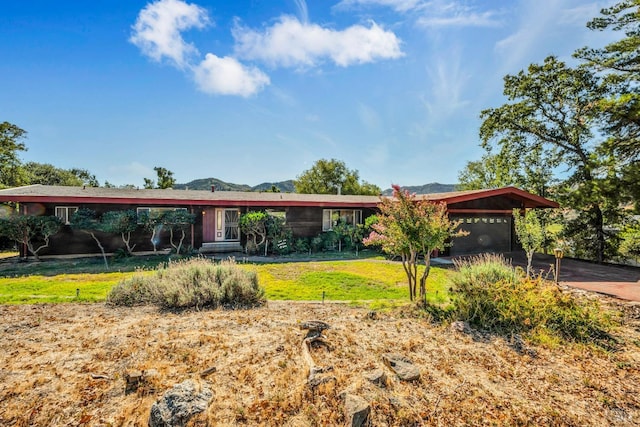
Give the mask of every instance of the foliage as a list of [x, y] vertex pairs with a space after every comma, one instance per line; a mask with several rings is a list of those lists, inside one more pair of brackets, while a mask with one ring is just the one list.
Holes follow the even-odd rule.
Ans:
[[156, 172], [157, 176], [157, 181], [148, 178], [144, 178], [144, 188], [147, 189], [169, 189], [173, 187], [176, 181], [173, 176], [173, 172], [163, 167], [154, 167], [154, 171]]
[[242, 214], [239, 219], [239, 227], [241, 232], [247, 236], [247, 241], [245, 249], [247, 253], [253, 253], [257, 252], [258, 248], [264, 244], [267, 238], [267, 234], [266, 223], [268, 219], [268, 214], [264, 211], [249, 211], [249, 212]]
[[25, 184], [26, 178], [18, 156], [18, 152], [27, 150], [26, 145], [22, 142], [26, 137], [27, 132], [15, 125], [5, 121], [0, 124], [0, 188], [17, 186]]
[[484, 145], [486, 152], [479, 161], [470, 161], [459, 174], [459, 183], [457, 187], [460, 190], [493, 189], [508, 186], [514, 186], [529, 192], [545, 197], [556, 180], [553, 177], [553, 164], [549, 154], [540, 147], [536, 147], [526, 152], [519, 153], [514, 151], [512, 146], [503, 145], [498, 153], [493, 153], [492, 146]]
[[24, 166], [26, 176], [29, 184], [56, 185], [65, 186], [78, 186], [87, 185], [97, 187], [99, 184], [95, 176], [91, 174], [87, 170], [75, 168], [70, 170], [58, 168], [50, 164], [33, 162], [27, 162]]
[[[444, 249], [446, 243], [450, 238], [465, 234], [454, 230], [459, 226], [461, 222], [449, 221], [446, 204], [433, 202], [419, 198], [405, 190], [401, 190], [399, 186], [394, 185], [394, 198], [382, 198], [379, 207], [378, 222], [372, 226], [374, 231], [362, 242], [366, 245], [379, 245], [385, 253], [400, 256], [408, 281], [410, 300], [415, 301], [418, 282], [420, 287], [420, 305], [426, 305], [426, 280], [429, 274], [431, 253], [436, 249]], [[417, 266], [418, 256], [423, 256], [425, 268], [419, 279]]]
[[640, 224], [636, 222], [628, 225], [622, 232], [621, 235], [622, 242], [620, 247], [620, 251], [623, 256], [627, 258], [632, 259], [637, 262], [640, 260]]
[[500, 256], [490, 254], [456, 261], [457, 273], [451, 276], [457, 317], [485, 329], [505, 333], [527, 333], [530, 337], [543, 336], [550, 333], [566, 340], [589, 343], [605, 340], [609, 337], [608, 332], [612, 324], [610, 315], [601, 308], [597, 300], [583, 300], [561, 291], [553, 284], [545, 281], [540, 277], [531, 279], [523, 276], [521, 272], [515, 270]]
[[118, 211], [109, 211], [104, 213], [101, 220], [102, 224], [102, 231], [113, 234], [120, 234], [126, 249], [127, 254], [131, 255], [136, 245], [130, 246], [131, 233], [135, 231], [139, 226], [137, 213], [133, 210], [122, 210]]
[[328, 160], [324, 159], [320, 159], [310, 168], [297, 177], [294, 183], [296, 192], [308, 194], [334, 194], [357, 195], [379, 195], [381, 192], [380, 188], [365, 181], [359, 183], [359, 174], [357, 170], [349, 170], [344, 162], [334, 159]]
[[577, 247], [587, 248], [586, 257], [600, 262], [611, 256], [616, 247], [608, 247], [606, 224], [615, 224], [620, 220], [621, 192], [613, 190], [619, 182], [612, 156], [597, 137], [598, 111], [597, 102], [607, 94], [607, 88], [599, 83], [599, 78], [584, 68], [572, 69], [554, 57], [547, 57], [542, 65], [531, 64], [526, 72], [522, 71], [517, 76], [505, 76], [504, 93], [510, 102], [498, 108], [483, 110], [482, 115], [483, 122], [480, 131], [483, 147], [489, 147], [492, 142], [496, 142], [501, 151], [512, 153], [520, 159], [526, 159], [526, 154], [536, 150], [542, 153], [549, 168], [561, 165], [570, 173], [555, 190], [555, 194], [561, 203], [572, 208], [577, 215], [565, 218], [564, 237], [574, 240]]
[[39, 262], [39, 257], [38, 253], [43, 249], [49, 246], [50, 237], [58, 232], [63, 224], [59, 217], [53, 216], [17, 215], [12, 215], [7, 218], [0, 218], [0, 236], [5, 236], [12, 240], [25, 245], [30, 253], [34, 256], [35, 260]]
[[[169, 230], [170, 236], [170, 244], [179, 256], [183, 248], [183, 244], [187, 231], [195, 221], [195, 215], [185, 210], [180, 209], [178, 210], [170, 210], [163, 212], [159, 215], [158, 221], [164, 228]], [[179, 241], [175, 243], [174, 238], [177, 232], [180, 236]]]
[[112, 304], [129, 306], [144, 304], [155, 304], [167, 309], [202, 308], [215, 308], [219, 306], [246, 307], [252, 307], [264, 304], [264, 289], [259, 286], [256, 274], [241, 269], [231, 261], [216, 264], [209, 260], [199, 258], [175, 263], [170, 263], [151, 274], [137, 273], [133, 277], [123, 280], [111, 290], [106, 301]]
[[526, 210], [522, 215], [519, 209], [514, 209], [513, 213], [515, 233], [525, 252], [527, 258], [526, 277], [530, 278], [531, 265], [534, 252], [540, 249], [545, 241], [545, 230], [539, 217], [538, 211], [532, 209]]
[[101, 252], [106, 269], [109, 267], [104, 247], [96, 233], [104, 231], [104, 225], [101, 221], [101, 219], [97, 217], [96, 212], [87, 208], [80, 208], [72, 216], [70, 220], [71, 228], [88, 234], [94, 239]]

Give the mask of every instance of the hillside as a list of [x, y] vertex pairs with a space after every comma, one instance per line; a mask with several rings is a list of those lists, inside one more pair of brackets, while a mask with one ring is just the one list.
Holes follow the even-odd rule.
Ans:
[[[435, 182], [418, 186], [402, 186], [401, 188], [408, 190], [410, 193], [421, 194], [443, 193], [456, 191], [456, 184], [443, 184]], [[383, 195], [391, 196], [394, 191], [390, 188], [383, 191]]]
[[[295, 192], [294, 181], [290, 180], [275, 182], [265, 182], [254, 186], [250, 186], [246, 184], [241, 184], [229, 183], [216, 178], [204, 178], [191, 181], [187, 183], [174, 185], [173, 189], [185, 189], [210, 191], [213, 185], [217, 191], [251, 191], [260, 192], [269, 191], [274, 187], [280, 190], [280, 192], [287, 192], [291, 193]], [[449, 192], [455, 191], [456, 184], [429, 183], [422, 185], [401, 187], [413, 193], [420, 194], [425, 194]], [[382, 195], [392, 195], [392, 189], [390, 188], [383, 191]]]
[[201, 178], [182, 184], [175, 184], [173, 188], [176, 189], [183, 189], [198, 190], [211, 191], [211, 187], [215, 186], [216, 191], [254, 191], [258, 192], [263, 191], [270, 191], [273, 185], [282, 192], [294, 192], [293, 180], [289, 180], [280, 182], [265, 182], [252, 187], [245, 184], [241, 184], [229, 183], [216, 178]]

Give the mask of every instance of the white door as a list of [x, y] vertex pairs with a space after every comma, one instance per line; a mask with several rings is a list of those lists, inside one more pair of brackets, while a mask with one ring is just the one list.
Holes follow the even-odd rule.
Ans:
[[216, 209], [215, 216], [216, 214], [215, 227], [215, 241], [239, 241], [239, 213], [238, 209]]

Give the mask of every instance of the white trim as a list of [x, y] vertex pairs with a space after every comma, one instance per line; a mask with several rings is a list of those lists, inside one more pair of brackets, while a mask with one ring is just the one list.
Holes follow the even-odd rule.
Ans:
[[63, 221], [65, 225], [69, 225], [70, 224], [70, 220], [73, 214], [78, 211], [78, 206], [55, 206], [55, 215]]

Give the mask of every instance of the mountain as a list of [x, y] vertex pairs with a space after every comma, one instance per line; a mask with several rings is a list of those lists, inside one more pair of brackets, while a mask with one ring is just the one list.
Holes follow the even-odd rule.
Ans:
[[237, 184], [225, 182], [216, 178], [204, 178], [190, 181], [190, 182], [182, 184], [176, 184], [172, 187], [175, 189], [181, 189], [198, 190], [211, 191], [211, 187], [214, 186], [216, 191], [254, 191], [258, 192], [263, 191], [270, 191], [274, 187], [280, 190], [280, 192], [294, 192], [293, 180], [272, 183], [270, 182], [265, 182], [252, 187], [245, 184]]
[[[430, 183], [419, 186], [402, 186], [401, 188], [409, 191], [410, 193], [421, 194], [443, 193], [456, 191], [456, 184], [450, 184]], [[383, 195], [389, 196], [393, 194], [393, 190], [390, 188], [383, 191]]]
[[[265, 182], [252, 187], [245, 184], [240, 184], [230, 183], [214, 178], [195, 179], [185, 184], [174, 184], [173, 189], [183, 189], [211, 191], [211, 187], [214, 186], [216, 191], [244, 191], [265, 192], [270, 191], [274, 187], [280, 190], [280, 192], [295, 192], [293, 180], [289, 180], [277, 182]], [[421, 194], [425, 194], [451, 192], [456, 190], [456, 184], [451, 184], [430, 183], [419, 186], [411, 186], [401, 187], [412, 193]], [[392, 189], [390, 188], [383, 191], [383, 195], [392, 195]]]

